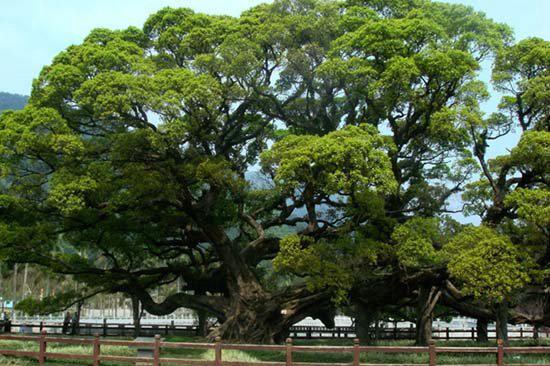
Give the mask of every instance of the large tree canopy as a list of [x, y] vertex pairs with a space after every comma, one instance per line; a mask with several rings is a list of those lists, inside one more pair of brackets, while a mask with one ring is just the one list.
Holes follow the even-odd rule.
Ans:
[[[449, 239], [444, 234], [468, 235], [449, 220], [443, 225], [437, 219], [454, 210], [450, 203], [482, 166], [483, 177], [469, 189], [467, 200], [494, 227], [507, 217], [538, 229], [528, 233], [549, 239], [544, 216], [536, 204], [548, 200], [548, 44], [542, 40], [528, 40], [511, 46], [511, 30], [468, 7], [423, 0], [350, 1], [281, 0], [252, 8], [237, 18], [199, 14], [190, 10], [166, 8], [152, 15], [141, 29], [93, 30], [82, 44], [69, 47], [44, 68], [35, 81], [29, 105], [22, 111], [4, 113], [0, 120], [0, 235], [3, 254], [13, 261], [36, 263], [57, 273], [71, 275], [85, 286], [83, 292], [60, 295], [63, 304], [101, 292], [123, 292], [139, 300], [150, 314], [167, 314], [182, 306], [206, 312], [222, 322], [216, 334], [241, 340], [264, 341], [281, 340], [290, 325], [310, 314], [328, 322], [335, 306], [350, 299], [376, 307], [381, 300], [395, 305], [416, 296], [415, 291], [395, 292], [396, 285], [414, 289], [442, 288], [450, 272], [466, 295], [480, 292], [468, 272], [493, 263], [490, 250], [515, 258], [517, 241], [495, 234], [488, 248], [465, 245], [463, 256], [483, 254], [479, 262], [464, 262], [462, 257], [441, 258]], [[486, 87], [477, 79], [481, 62], [495, 56], [494, 84], [507, 94], [501, 103], [502, 113], [484, 119], [478, 103], [487, 97]], [[507, 156], [487, 163], [484, 152], [489, 140], [511, 130], [517, 119], [526, 131], [517, 147]], [[159, 299], [151, 296], [151, 289], [180, 280], [184, 281], [180, 291]], [[368, 294], [381, 283], [394, 294], [374, 299]], [[523, 286], [530, 276], [509, 272], [514, 288]], [[494, 271], [521, 270], [515, 263]], [[508, 296], [497, 289], [490, 299]], [[47, 298], [48, 307], [57, 303]]]

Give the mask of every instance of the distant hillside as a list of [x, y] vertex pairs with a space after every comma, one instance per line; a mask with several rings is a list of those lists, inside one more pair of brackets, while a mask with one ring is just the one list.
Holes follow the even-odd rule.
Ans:
[[12, 109], [16, 110], [21, 109], [27, 104], [28, 97], [23, 95], [7, 93], [5, 92], [0, 92], [0, 112], [5, 110]]

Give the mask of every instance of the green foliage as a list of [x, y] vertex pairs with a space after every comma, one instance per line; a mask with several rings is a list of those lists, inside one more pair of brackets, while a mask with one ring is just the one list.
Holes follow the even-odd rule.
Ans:
[[506, 163], [510, 164], [513, 168], [513, 172], [530, 171], [532, 175], [541, 176], [543, 180], [547, 180], [550, 176], [550, 131], [529, 131], [523, 134], [517, 146], [513, 148]]
[[73, 291], [65, 291], [54, 296], [46, 297], [40, 300], [31, 298], [27, 298], [20, 301], [16, 304], [16, 310], [21, 311], [31, 316], [42, 315], [47, 315], [60, 312], [68, 308], [78, 301], [81, 295], [79, 292]]
[[333, 293], [333, 301], [337, 304], [343, 304], [347, 302], [349, 290], [367, 273], [369, 268], [376, 262], [377, 257], [383, 246], [358, 234], [354, 239], [346, 236], [332, 241], [326, 241], [314, 242], [313, 238], [290, 235], [281, 240], [279, 253], [273, 262], [274, 267], [278, 272], [305, 277], [308, 287], [313, 290], [328, 289]]
[[492, 229], [484, 226], [478, 227], [467, 227], [445, 245], [444, 252], [448, 261], [448, 268], [450, 275], [461, 283], [464, 293], [472, 295], [476, 298], [494, 304], [502, 303], [526, 285], [529, 281], [528, 266], [523, 259], [518, 248], [513, 244], [507, 236], [498, 233]]
[[549, 123], [548, 116], [550, 112], [549, 107], [550, 95], [549, 91], [550, 75], [550, 42], [539, 38], [528, 38], [512, 46], [502, 49], [498, 54], [493, 71], [493, 81], [498, 90], [506, 94], [501, 101], [500, 108], [519, 117], [521, 128], [549, 129]]
[[438, 219], [434, 218], [413, 218], [404, 224], [397, 226], [392, 235], [392, 239], [396, 246], [396, 255], [401, 265], [412, 269], [437, 265], [441, 260], [436, 248], [440, 248], [445, 239], [440, 229], [440, 223]]
[[518, 189], [507, 196], [505, 202], [507, 205], [512, 206], [517, 210], [517, 215], [523, 220], [529, 223], [531, 223], [546, 231], [550, 226], [550, 189]]
[[291, 191], [305, 187], [310, 190], [328, 195], [335, 194], [351, 194], [373, 190], [382, 194], [392, 193], [396, 187], [387, 153], [389, 146], [373, 128], [349, 126], [341, 130], [333, 132], [321, 137], [313, 136], [289, 136], [275, 143], [271, 149], [262, 154], [262, 164], [265, 171], [275, 172], [275, 183], [284, 190]]

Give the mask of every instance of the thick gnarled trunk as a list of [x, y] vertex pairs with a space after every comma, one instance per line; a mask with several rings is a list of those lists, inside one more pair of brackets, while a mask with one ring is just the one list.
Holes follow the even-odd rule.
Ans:
[[281, 342], [286, 335], [285, 322], [277, 302], [267, 299], [255, 301], [253, 304], [242, 301], [236, 301], [233, 305], [224, 322], [216, 329], [211, 333], [211, 337], [218, 336], [225, 340], [233, 340], [241, 342], [268, 343]]
[[290, 326], [309, 315], [322, 321], [329, 327], [334, 326], [334, 313], [329, 296], [325, 293], [312, 293], [304, 287], [295, 288], [276, 294], [256, 291], [252, 294], [246, 290], [246, 285], [240, 294], [233, 293], [230, 306], [228, 308], [224, 322], [215, 330], [211, 334], [211, 336], [219, 336], [227, 340], [235, 340], [240, 342], [281, 343], [287, 337]]
[[186, 307], [216, 318], [220, 321], [221, 325], [209, 334], [210, 339], [219, 336], [223, 339], [240, 342], [267, 343], [282, 342], [288, 334], [289, 327], [309, 315], [319, 318], [328, 326], [332, 326], [334, 314], [329, 296], [326, 292], [312, 293], [303, 286], [289, 289], [275, 294], [264, 291], [256, 280], [246, 283], [241, 276], [239, 283], [231, 283], [232, 291], [226, 295], [193, 295], [182, 293], [173, 294], [157, 304], [146, 290], [137, 284], [127, 287], [121, 287], [122, 291], [129, 292], [140, 300], [144, 309], [155, 315], [163, 315], [168, 314], [179, 308]]

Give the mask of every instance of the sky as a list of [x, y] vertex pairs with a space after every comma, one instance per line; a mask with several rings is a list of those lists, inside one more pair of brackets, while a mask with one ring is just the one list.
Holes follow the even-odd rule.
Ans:
[[[125, 28], [131, 25], [141, 27], [149, 15], [164, 6], [181, 7], [188, 7], [200, 12], [238, 16], [243, 11], [266, 0], [82, 0], [0, 0], [0, 91], [24, 94], [29, 94], [33, 78], [37, 76], [43, 66], [49, 63], [55, 55], [70, 45], [80, 43], [92, 28], [103, 27], [115, 29]], [[447, 0], [447, 2], [464, 3], [484, 12], [492, 19], [509, 24], [515, 31], [518, 39], [534, 36], [550, 39], [550, 29], [548, 17], [550, 13], [550, 0]]]

